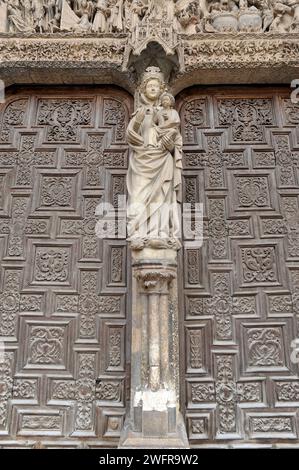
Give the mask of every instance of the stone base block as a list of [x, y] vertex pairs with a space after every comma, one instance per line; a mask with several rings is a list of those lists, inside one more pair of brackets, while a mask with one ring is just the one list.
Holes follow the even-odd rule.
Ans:
[[184, 423], [181, 414], [178, 415], [176, 430], [172, 433], [167, 433], [158, 437], [150, 437], [145, 435], [145, 429], [143, 433], [135, 432], [132, 429], [132, 424], [130, 420], [126, 421], [122, 432], [118, 448], [123, 449], [132, 449], [136, 448], [147, 449], [188, 449], [189, 445]]

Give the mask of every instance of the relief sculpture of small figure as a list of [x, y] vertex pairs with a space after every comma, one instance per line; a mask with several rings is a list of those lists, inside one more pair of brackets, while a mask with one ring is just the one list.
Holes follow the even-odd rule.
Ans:
[[86, 31], [90, 31], [92, 26], [92, 25], [90, 21], [92, 16], [93, 10], [93, 4], [91, 1], [87, 0], [81, 0], [81, 2], [78, 8], [75, 12], [80, 19], [77, 25], [76, 30]]
[[97, 32], [103, 33], [107, 32], [107, 19], [110, 13], [110, 9], [109, 11], [108, 6], [107, 0], [97, 0], [96, 7], [96, 12], [94, 18], [92, 27], [92, 31]]

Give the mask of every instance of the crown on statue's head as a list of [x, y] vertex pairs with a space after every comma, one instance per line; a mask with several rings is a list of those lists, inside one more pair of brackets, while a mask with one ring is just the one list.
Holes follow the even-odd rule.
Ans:
[[164, 75], [161, 71], [159, 67], [153, 66], [151, 66], [147, 68], [142, 77], [142, 85], [145, 85], [149, 80], [153, 79], [157, 79], [161, 84], [163, 87], [165, 84]]

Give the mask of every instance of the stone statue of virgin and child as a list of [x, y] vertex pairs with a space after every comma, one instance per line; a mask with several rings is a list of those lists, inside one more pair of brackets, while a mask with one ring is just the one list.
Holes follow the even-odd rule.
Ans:
[[180, 231], [179, 203], [181, 196], [182, 142], [180, 131], [180, 117], [174, 108], [175, 102], [174, 97], [167, 92], [163, 75], [158, 67], [148, 67], [145, 72], [139, 89], [138, 106], [129, 124], [127, 131], [127, 140], [131, 150], [127, 179], [128, 199], [128, 238], [133, 249], [142, 249], [146, 247], [159, 249], [166, 248], [178, 249], [180, 245], [179, 239]]

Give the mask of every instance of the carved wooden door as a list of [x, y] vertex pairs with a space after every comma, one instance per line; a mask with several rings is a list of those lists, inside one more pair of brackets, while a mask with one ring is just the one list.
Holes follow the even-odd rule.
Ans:
[[291, 343], [298, 337], [299, 293], [299, 106], [290, 102], [290, 91], [283, 88], [272, 89], [264, 87], [257, 89], [240, 87], [220, 90], [195, 88], [181, 96], [179, 101], [184, 142], [184, 201], [190, 203], [202, 202], [204, 206], [204, 240], [202, 248], [186, 247], [183, 254], [184, 268], [184, 307], [181, 336], [184, 350], [182, 390], [187, 428], [191, 445], [199, 446], [209, 442], [215, 445], [241, 443], [294, 443], [298, 438], [299, 381], [298, 370]]
[[95, 209], [100, 202], [107, 201], [117, 205], [117, 195], [125, 193], [125, 176], [128, 157], [124, 134], [130, 114], [131, 98], [125, 93], [116, 89], [100, 88], [83, 89], [79, 88], [23, 90], [9, 96], [1, 107], [0, 152], [0, 252], [1, 256], [0, 325], [0, 337], [5, 341], [4, 360], [0, 361], [0, 446], [50, 446], [76, 447], [84, 444], [93, 447], [117, 444], [125, 413], [126, 390], [129, 386], [126, 362], [127, 323], [127, 251], [125, 239], [100, 241], [95, 234]]

